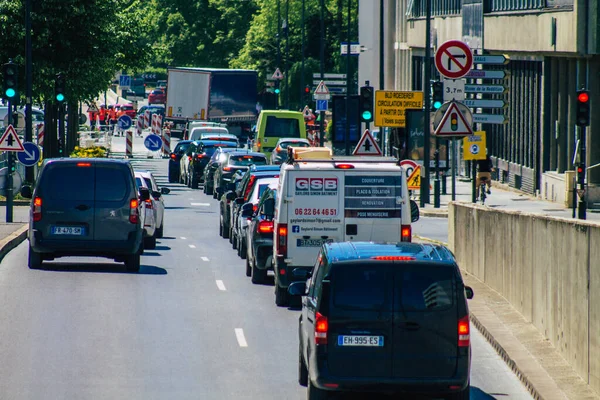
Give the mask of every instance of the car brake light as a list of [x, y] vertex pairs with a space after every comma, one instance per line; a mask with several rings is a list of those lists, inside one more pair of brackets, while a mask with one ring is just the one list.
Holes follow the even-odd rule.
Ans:
[[227, 171], [231, 171], [232, 169], [231, 167], [227, 166], [222, 168], [224, 169], [222, 170]]
[[198, 154], [197, 157], [197, 159], [201, 159], [206, 157], [206, 155], [202, 154]]
[[350, 164], [335, 164], [335, 168], [342, 169], [354, 169], [354, 165]]
[[466, 315], [458, 321], [458, 347], [468, 347], [470, 344], [470, 334], [469, 317], [470, 316]]
[[80, 162], [75, 165], [78, 167], [90, 167], [91, 165], [91, 163], [87, 162]]
[[272, 221], [260, 221], [258, 225], [258, 229], [259, 233], [273, 233], [273, 229], [274, 225]]
[[257, 141], [256, 143], [257, 147], [261, 148], [260, 147], [262, 146], [260, 142], [261, 141]]
[[145, 201], [145, 207], [148, 209], [153, 209], [153, 204], [152, 200], [148, 199], [146, 200]]
[[370, 258], [375, 260], [392, 261], [407, 261], [416, 260], [416, 258], [411, 256], [374, 256]]
[[130, 202], [130, 212], [129, 219], [131, 223], [135, 224], [139, 223], [139, 209], [138, 211], [139, 201], [136, 199], [131, 199]]
[[279, 145], [275, 148], [275, 152], [281, 152], [282, 150], [282, 149]]
[[171, 153], [170, 158], [172, 159], [176, 159], [176, 154], [175, 153]]
[[190, 156], [188, 156], [188, 160], [191, 161], [192, 159], [192, 157]]
[[287, 237], [288, 233], [287, 224], [279, 224], [277, 228], [277, 232], [276, 249], [278, 256], [287, 257]]
[[33, 203], [33, 221], [35, 222], [39, 222], [42, 218], [42, 201], [41, 197], [35, 197]]
[[328, 327], [328, 317], [324, 316], [317, 311], [315, 317], [315, 344], [327, 345]]
[[409, 225], [401, 225], [401, 242], [411, 242], [411, 226]]

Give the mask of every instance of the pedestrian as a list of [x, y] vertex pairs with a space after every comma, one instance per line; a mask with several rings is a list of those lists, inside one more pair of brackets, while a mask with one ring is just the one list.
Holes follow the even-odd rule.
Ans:
[[493, 163], [490, 157], [486, 150], [486, 158], [481, 160], [477, 160], [476, 190], [476, 197], [479, 198], [479, 190], [482, 183], [484, 183], [487, 187], [487, 194], [491, 194], [491, 187], [492, 183], [491, 172], [494, 171]]
[[116, 111], [115, 106], [111, 105], [109, 105], [108, 108], [108, 116], [110, 125], [110, 129], [113, 133], [114, 135], [115, 127], [117, 122]]
[[90, 127], [92, 131], [94, 130], [96, 121], [96, 117], [97, 113], [92, 111], [88, 111], [88, 115], [90, 123]]
[[98, 116], [99, 114], [100, 128], [103, 131], [106, 125], [107, 115], [107, 110], [104, 104], [101, 104], [99, 109]]

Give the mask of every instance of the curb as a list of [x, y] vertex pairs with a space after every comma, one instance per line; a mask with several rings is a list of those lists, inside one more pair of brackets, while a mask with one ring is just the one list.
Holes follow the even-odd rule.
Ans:
[[[13, 206], [28, 206], [32, 203], [31, 202], [30, 200], [13, 200]], [[0, 206], [6, 206], [6, 201], [4, 200], [0, 200]]]
[[0, 261], [13, 249], [16, 247], [27, 238], [29, 224], [25, 224], [20, 228], [16, 231], [12, 233], [5, 238], [0, 241]]
[[439, 241], [425, 237], [419, 235], [413, 234], [413, 237], [418, 239], [421, 240], [435, 244], [436, 244], [448, 247], [448, 243], [447, 243], [440, 241]]
[[420, 208], [419, 212], [421, 216], [437, 218], [448, 218], [448, 211], [441, 211], [424, 209]]

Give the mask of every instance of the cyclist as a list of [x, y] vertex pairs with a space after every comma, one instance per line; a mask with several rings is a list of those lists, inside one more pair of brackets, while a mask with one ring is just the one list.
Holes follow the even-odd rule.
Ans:
[[479, 190], [482, 183], [485, 183], [487, 187], [487, 194], [491, 194], [491, 183], [492, 185], [491, 172], [494, 170], [492, 161], [488, 153], [485, 159], [477, 161], [477, 165], [476, 186], [476, 197], [479, 198]]

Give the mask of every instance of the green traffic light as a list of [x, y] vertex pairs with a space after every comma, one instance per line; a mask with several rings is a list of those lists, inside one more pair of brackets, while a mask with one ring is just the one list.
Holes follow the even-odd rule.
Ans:
[[15, 97], [16, 93], [15, 89], [11, 88], [7, 88], [5, 92], [7, 98], [11, 98]]
[[433, 107], [435, 110], [439, 109], [442, 105], [443, 104], [439, 101], [435, 101], [433, 105]]
[[56, 100], [60, 102], [64, 101], [65, 97], [62, 93], [58, 93], [57, 95], [56, 93]]
[[372, 116], [372, 114], [371, 112], [367, 110], [368, 111], [363, 111], [362, 115], [362, 119], [365, 120], [371, 120]]
[[275, 89], [274, 93], [275, 91], [275, 94], [279, 94], [280, 93], [280, 89], [276, 88], [278, 89]]

